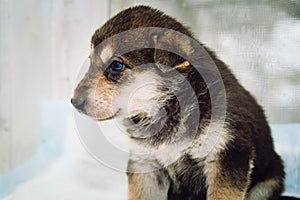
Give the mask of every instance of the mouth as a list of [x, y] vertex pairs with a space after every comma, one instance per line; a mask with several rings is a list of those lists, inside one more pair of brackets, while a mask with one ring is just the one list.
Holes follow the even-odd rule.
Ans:
[[99, 118], [95, 117], [94, 119], [97, 121], [101, 121], [108, 120], [112, 119], [116, 117], [120, 114], [121, 110], [122, 109], [118, 109], [113, 115], [103, 118]]
[[88, 115], [83, 109], [79, 109], [75, 108], [75, 110], [81, 114]]

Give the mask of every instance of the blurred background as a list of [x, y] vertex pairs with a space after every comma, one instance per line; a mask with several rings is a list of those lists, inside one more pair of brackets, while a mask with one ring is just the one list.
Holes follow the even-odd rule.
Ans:
[[300, 196], [300, 0], [226, 0], [90, 0], [28, 0], [24, 1], [10, 0], [0, 0], [0, 199], [10, 200], [61, 199], [126, 199], [126, 174], [109, 169], [96, 161], [83, 149], [76, 132], [71, 106], [69, 102], [79, 70], [89, 54], [90, 39], [94, 31], [112, 16], [121, 10], [130, 6], [144, 4], [160, 9], [173, 16], [190, 28], [199, 40], [215, 51], [220, 58], [227, 63], [240, 81], [256, 98], [264, 108], [272, 128], [276, 149], [284, 158], [287, 172], [286, 193]]

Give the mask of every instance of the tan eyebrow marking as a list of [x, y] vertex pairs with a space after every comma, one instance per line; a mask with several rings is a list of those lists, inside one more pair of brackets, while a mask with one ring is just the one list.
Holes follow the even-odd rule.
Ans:
[[190, 65], [191, 64], [187, 61], [184, 61], [184, 62], [180, 64], [175, 66], [175, 69], [184, 69]]
[[105, 46], [102, 50], [100, 54], [100, 57], [104, 64], [105, 63], [109, 61], [109, 60], [113, 55], [113, 50], [111, 46]]

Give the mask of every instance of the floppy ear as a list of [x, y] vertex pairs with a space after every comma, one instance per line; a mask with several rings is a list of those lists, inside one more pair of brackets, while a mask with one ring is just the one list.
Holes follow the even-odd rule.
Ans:
[[[178, 69], [183, 69], [189, 66], [191, 64], [185, 59], [188, 58], [193, 52], [193, 50], [189, 40], [188, 41], [188, 36], [186, 36], [181, 33], [175, 32], [177, 31], [169, 30], [171, 31], [166, 31], [160, 34], [156, 34], [152, 35], [152, 39], [154, 44], [154, 60], [157, 65], [162, 65]], [[167, 49], [168, 50], [163, 50], [163, 49]]]

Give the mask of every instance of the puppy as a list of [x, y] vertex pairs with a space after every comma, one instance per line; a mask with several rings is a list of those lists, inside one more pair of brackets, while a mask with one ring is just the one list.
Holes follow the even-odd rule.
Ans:
[[137, 6], [125, 10], [113, 17], [94, 33], [91, 41], [90, 68], [75, 90], [71, 102], [77, 110], [99, 121], [105, 120], [117, 117], [123, 117], [131, 143], [131, 154], [128, 164], [128, 191], [130, 200], [192, 200], [196, 199], [221, 200], [270, 200], [283, 199], [280, 195], [284, 188], [284, 180], [285, 176], [282, 160], [275, 151], [269, 127], [262, 109], [248, 91], [243, 88], [227, 67], [212, 51], [196, 40], [188, 29], [174, 19], [155, 9], [145, 6]]

